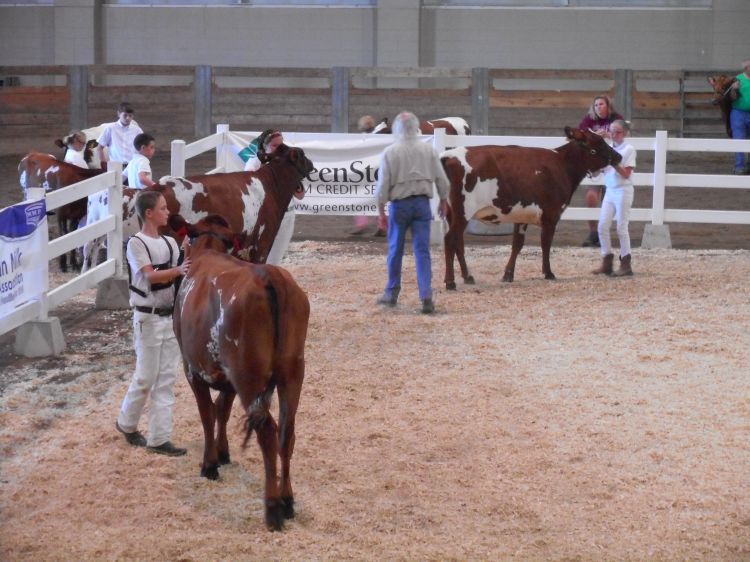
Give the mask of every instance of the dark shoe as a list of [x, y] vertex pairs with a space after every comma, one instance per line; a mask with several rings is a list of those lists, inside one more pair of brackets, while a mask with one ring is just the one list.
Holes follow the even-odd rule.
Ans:
[[126, 432], [120, 427], [118, 422], [116, 420], [115, 426], [118, 431], [124, 435], [126, 440], [131, 446], [140, 447], [146, 447], [147, 442], [145, 437], [138, 431], [130, 432]]
[[735, 168], [733, 172], [734, 175], [747, 175], [749, 171], [742, 168]]
[[385, 237], [387, 233], [385, 233], [387, 232], [383, 229], [378, 228], [374, 234], [375, 237]]
[[631, 276], [633, 275], [631, 264], [631, 255], [629, 254], [620, 258], [620, 264], [619, 269], [612, 274], [614, 277]]
[[599, 274], [612, 275], [613, 271], [613, 263], [614, 255], [610, 253], [603, 257], [601, 266], [591, 272], [594, 274]]
[[434, 304], [431, 298], [429, 298], [422, 301], [422, 307], [421, 312], [424, 314], [430, 314], [434, 313], [435, 309]]
[[600, 247], [600, 243], [598, 233], [597, 231], [591, 231], [587, 237], [584, 241], [582, 245], [584, 247]]
[[170, 440], [158, 446], [147, 447], [147, 451], [168, 456], [184, 456], [188, 451], [184, 448], [180, 448], [173, 445]]
[[366, 232], [366, 228], [361, 228], [350, 232], [350, 235], [356, 236], [360, 236], [364, 234]]
[[400, 291], [400, 286], [396, 286], [390, 291], [390, 295], [388, 295], [388, 291], [385, 291], [383, 295], [377, 300], [377, 304], [392, 307], [396, 307], [398, 298]]

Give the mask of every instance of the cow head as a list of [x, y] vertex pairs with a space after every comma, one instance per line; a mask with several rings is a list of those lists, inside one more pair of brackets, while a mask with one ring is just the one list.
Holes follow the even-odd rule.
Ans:
[[713, 90], [712, 104], [717, 105], [724, 103], [730, 103], [735, 100], [736, 100], [738, 93], [736, 89], [732, 87], [737, 81], [736, 77], [728, 76], [723, 74], [718, 76], [709, 76], [707, 79]]
[[212, 250], [223, 253], [236, 249], [237, 245], [236, 239], [225, 218], [217, 214], [208, 215], [194, 224], [188, 223], [180, 214], [169, 216], [168, 225], [177, 235], [178, 243], [187, 236], [190, 242], [190, 256], [205, 250]]
[[603, 137], [591, 131], [585, 131], [570, 127], [565, 127], [565, 133], [568, 140], [580, 148], [583, 160], [586, 166], [586, 171], [591, 174], [609, 165], [616, 165], [620, 163], [622, 159], [621, 155], [609, 145]]
[[[98, 146], [98, 142], [93, 139], [91, 140], [87, 140], [83, 149], [83, 159], [91, 168], [94, 163], [94, 149]], [[63, 158], [67, 150], [75, 150], [73, 147], [73, 141], [72, 134], [61, 139], [55, 139], [54, 144], [61, 149], [63, 149]]]
[[[269, 163], [274, 174], [277, 179], [285, 178], [279, 173], [281, 167], [287, 167], [290, 163], [296, 174], [294, 188], [292, 195], [301, 200], [304, 196], [304, 187], [301, 180], [309, 175], [314, 169], [314, 165], [305, 155], [303, 149], [282, 144], [275, 150]], [[277, 187], [282, 188], [282, 193], [286, 193], [285, 189], [286, 185], [277, 185]], [[289, 204], [287, 199], [285, 204]]]

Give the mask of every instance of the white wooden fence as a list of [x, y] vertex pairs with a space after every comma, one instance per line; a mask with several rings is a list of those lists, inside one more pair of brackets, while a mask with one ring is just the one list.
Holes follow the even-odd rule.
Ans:
[[[654, 153], [654, 169], [652, 173], [637, 172], [632, 175], [635, 186], [647, 186], [653, 189], [652, 208], [632, 208], [631, 220], [660, 225], [672, 222], [732, 224], [750, 224], [750, 211], [669, 209], [665, 208], [665, 187], [691, 188], [750, 189], [750, 176], [671, 173], [667, 170], [669, 153], [727, 152], [727, 169], [731, 169], [733, 152], [750, 152], [750, 140], [669, 138], [666, 131], [657, 131], [655, 137], [633, 137], [628, 139], [640, 155], [649, 151]], [[218, 125], [216, 133], [188, 145], [178, 140], [172, 142], [171, 175], [179, 177], [184, 174], [186, 160], [210, 150], [216, 150], [216, 168], [207, 173], [226, 171], [226, 159], [229, 152], [229, 125]], [[514, 145], [534, 147], [555, 148], [565, 143], [564, 137], [536, 137], [480, 136], [476, 135], [462, 136], [445, 135], [444, 130], [438, 129], [434, 136], [434, 146], [438, 152], [458, 146], [495, 145]], [[285, 133], [285, 139], [292, 144], [299, 142], [333, 140], [348, 137], [361, 138], [361, 134], [327, 133]], [[599, 209], [574, 207], [569, 207], [562, 216], [562, 220], [598, 220]], [[582, 185], [597, 184], [589, 179], [585, 179]]]
[[88, 289], [96, 287], [102, 280], [123, 275], [122, 238], [122, 168], [120, 163], [111, 162], [109, 171], [103, 174], [46, 194], [46, 206], [48, 211], [53, 211], [64, 205], [105, 189], [109, 192], [108, 203], [109, 215], [97, 222], [55, 239], [45, 245], [45, 250], [39, 260], [46, 264], [57, 257], [101, 236], [107, 236], [107, 259], [96, 267], [76, 276], [64, 284], [47, 291], [37, 300], [33, 300], [19, 306], [10, 313], [0, 319], [0, 334], [6, 333], [28, 322], [47, 320], [49, 312], [71, 298]]
[[[109, 215], [100, 221], [49, 242], [44, 260], [49, 261], [100, 236], [106, 235], [108, 239], [106, 261], [94, 268], [43, 294], [40, 299], [26, 303], [0, 319], [0, 334], [6, 333], [28, 322], [47, 320], [49, 312], [67, 300], [107, 279], [123, 276], [122, 235], [122, 171], [119, 163], [111, 163], [112, 170], [104, 174], [47, 194], [46, 201], [48, 210], [54, 210], [65, 204], [105, 189], [109, 189]], [[653, 187], [652, 208], [633, 208], [630, 220], [649, 222], [656, 227], [674, 222], [732, 224], [750, 224], [750, 210], [697, 210], [665, 208], [665, 187], [691, 188], [750, 189], [750, 176], [669, 173], [667, 154], [675, 152], [726, 152], [729, 169], [733, 152], [750, 152], [750, 140], [668, 138], [666, 131], [658, 131], [653, 138], [632, 138], [628, 140], [639, 152], [650, 151], [654, 152], [654, 169], [652, 173], [637, 172], [633, 175], [634, 185]], [[185, 160], [212, 150], [216, 151], [216, 167], [206, 173], [214, 173], [226, 170], [231, 150], [228, 125], [218, 125], [216, 133], [189, 144], [181, 140], [173, 140], [171, 148], [171, 174], [178, 177], [185, 176]], [[553, 148], [565, 143], [562, 137], [454, 136], [446, 136], [443, 130], [437, 130], [433, 138], [434, 147], [439, 151], [458, 146], [471, 146], [489, 144], [530, 146]], [[360, 136], [340, 133], [290, 133], [285, 136], [290, 143], [314, 140], [321, 141]], [[594, 220], [598, 218], [598, 209], [570, 207], [563, 214], [562, 220]], [[588, 179], [583, 184], [595, 183]]]

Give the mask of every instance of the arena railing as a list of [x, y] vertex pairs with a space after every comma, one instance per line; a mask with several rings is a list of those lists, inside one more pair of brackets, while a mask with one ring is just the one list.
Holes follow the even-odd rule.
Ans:
[[[41, 266], [47, 269], [49, 261], [100, 237], [107, 236], [107, 259], [97, 266], [75, 276], [60, 286], [47, 290], [39, 298], [22, 304], [0, 319], [0, 335], [27, 324], [29, 330], [17, 332], [16, 349], [19, 354], [30, 356], [57, 354], [64, 349], [64, 340], [58, 324], [49, 324], [49, 312], [86, 290], [100, 286], [102, 281], [123, 276], [122, 235], [122, 165], [111, 161], [108, 172], [58, 190], [38, 194], [45, 197], [47, 211], [53, 211], [65, 205], [103, 190], [108, 190], [108, 215], [102, 219], [44, 244], [43, 249], [29, 266], [36, 269]], [[40, 330], [42, 342], [24, 341], [24, 334], [32, 330], [35, 322], [46, 326]], [[44, 353], [45, 346], [49, 346], [52, 353]]]
[[[716, 152], [727, 153], [727, 162], [731, 162], [731, 154], [737, 152], [750, 152], [750, 140], [681, 138], [669, 137], [667, 131], [657, 131], [654, 137], [633, 137], [628, 140], [639, 153], [653, 152], [653, 172], [635, 172], [632, 179], [637, 187], [651, 187], [653, 191], [652, 208], [633, 208], [630, 220], [647, 223], [644, 235], [643, 247], [671, 247], [667, 223], [689, 223], [750, 224], [750, 210], [745, 211], [708, 209], [704, 210], [665, 208], [666, 187], [683, 189], [700, 188], [723, 189], [750, 189], [750, 176], [743, 176], [724, 174], [705, 174], [671, 173], [668, 169], [668, 154], [673, 153], [683, 153]], [[227, 171], [228, 154], [231, 150], [230, 132], [228, 124], [220, 124], [215, 134], [185, 146], [184, 141], [172, 141], [172, 176], [184, 173], [186, 159], [211, 149], [216, 149], [216, 168], [210, 172]], [[443, 129], [437, 129], [433, 138], [433, 145], [438, 152], [459, 146], [494, 145], [514, 145], [555, 149], [566, 142], [563, 137], [516, 136], [486, 136], [478, 135], [460, 136], [446, 135]], [[304, 133], [294, 132], [285, 135], [289, 142], [321, 141], [345, 138], [361, 139], [361, 134], [333, 133]], [[562, 215], [562, 220], [598, 220], [599, 209], [570, 207]], [[586, 178], [581, 185], [596, 185], [598, 181]]]

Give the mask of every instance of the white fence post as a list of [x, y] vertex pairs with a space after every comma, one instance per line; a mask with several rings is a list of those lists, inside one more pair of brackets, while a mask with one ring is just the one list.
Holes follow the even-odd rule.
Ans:
[[216, 168], [221, 169], [226, 172], [228, 171], [227, 164], [228, 166], [227, 158], [228, 144], [227, 134], [229, 131], [229, 124], [217, 124], [216, 132], [223, 134], [221, 143], [216, 148]]
[[122, 163], [114, 162], [109, 165], [109, 170], [115, 172], [115, 183], [108, 188], [108, 213], [115, 217], [115, 229], [107, 233], [107, 260], [115, 260], [115, 268], [113, 276], [103, 280], [98, 284], [95, 302], [95, 308], [112, 310], [129, 308], [129, 284], [127, 278], [124, 274], [123, 261], [123, 222]]
[[172, 177], [185, 177], [185, 146], [186, 144], [184, 140], [173, 140], [171, 144], [171, 170], [170, 172]]
[[651, 224], [645, 224], [641, 243], [641, 247], [646, 249], [663, 248], [671, 248], [671, 239], [668, 225], [664, 224], [665, 197], [668, 136], [667, 131], [656, 131], [654, 146], [654, 162], [652, 208]]
[[116, 259], [115, 277], [122, 277], [124, 272], [122, 251], [123, 245], [123, 207], [122, 164], [118, 162], [111, 165], [111, 170], [115, 172], [115, 185], [109, 188], [108, 206], [109, 214], [116, 216], [116, 227], [114, 231], [108, 233], [107, 238], [107, 249], [108, 259]]

